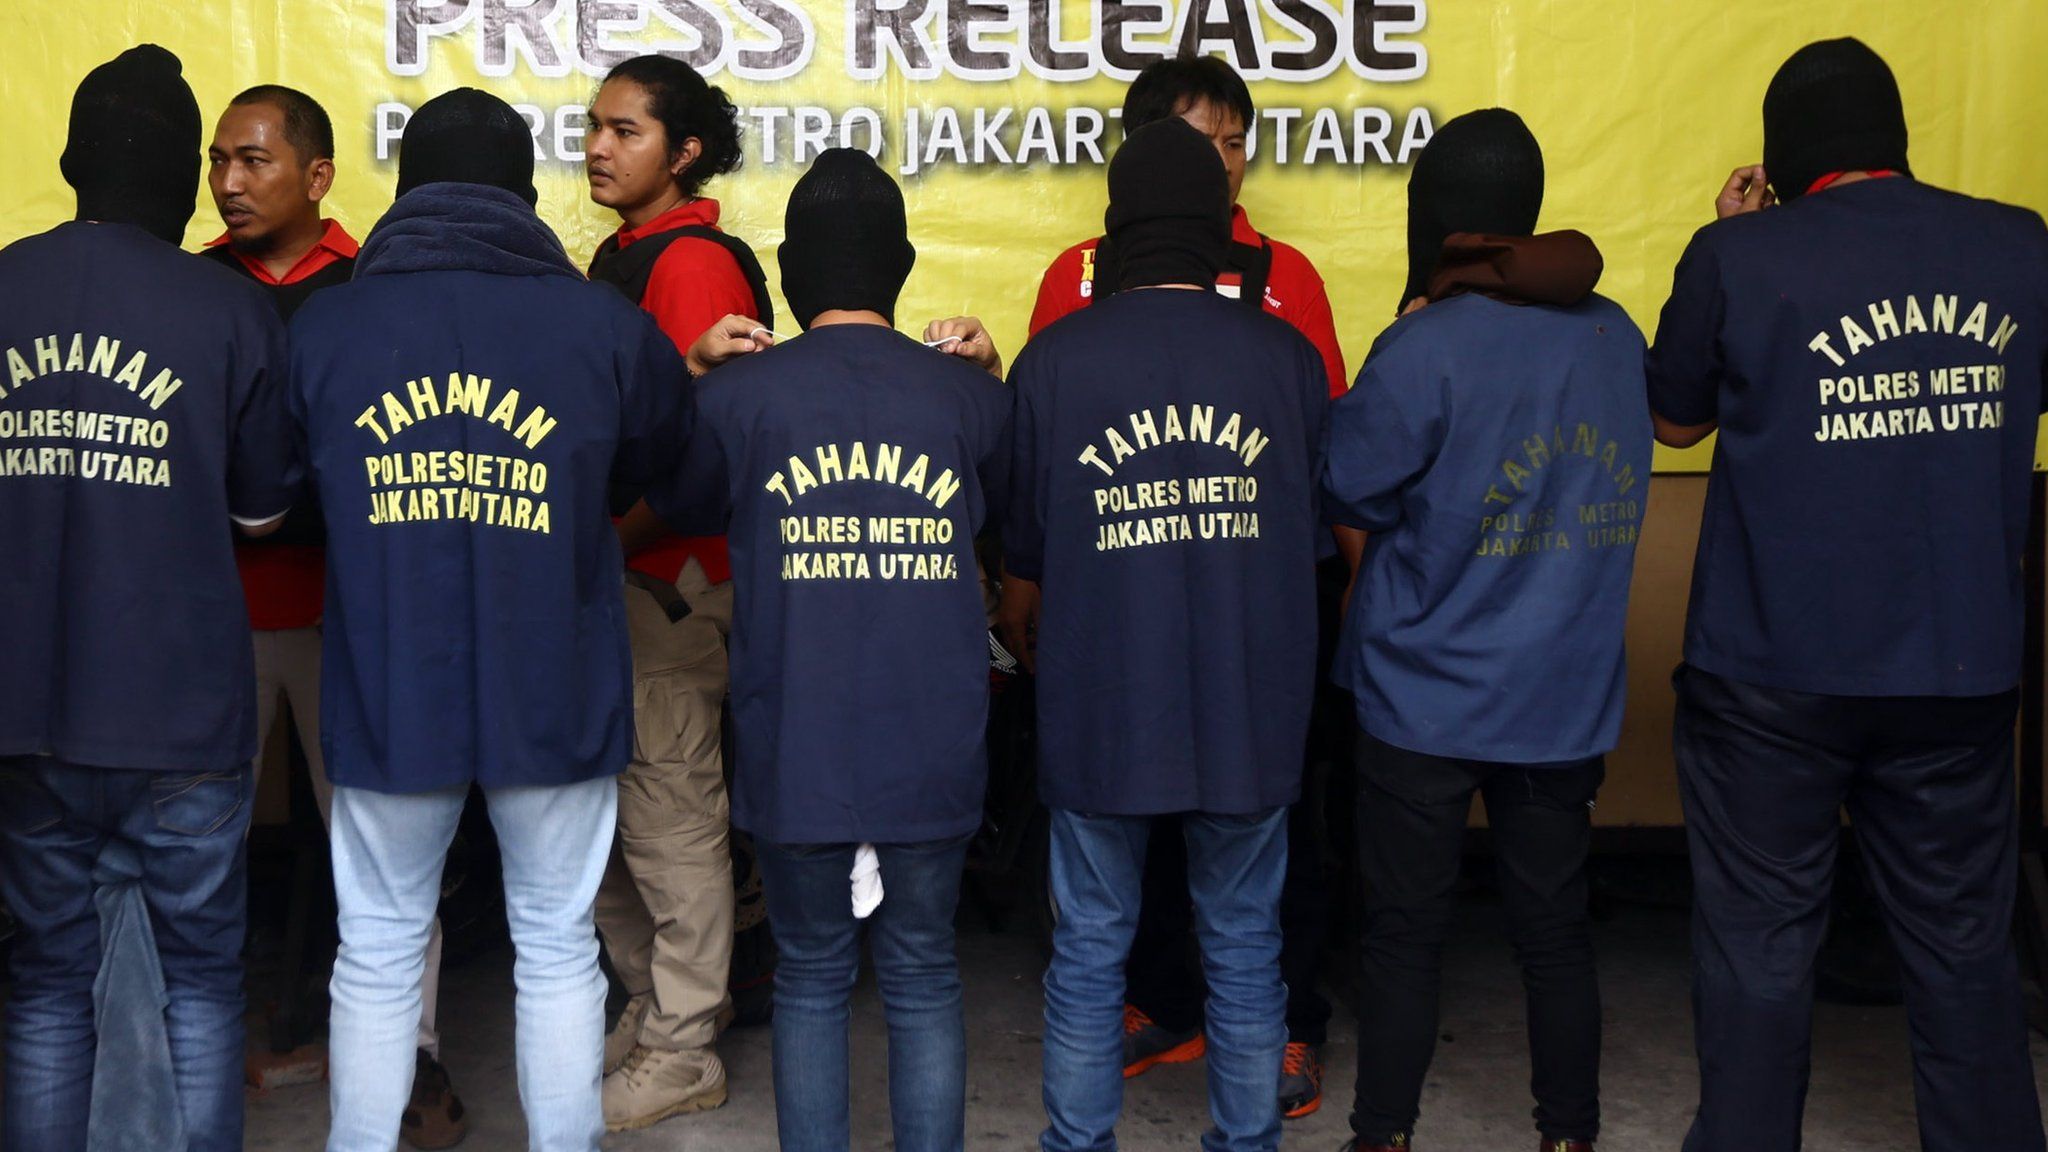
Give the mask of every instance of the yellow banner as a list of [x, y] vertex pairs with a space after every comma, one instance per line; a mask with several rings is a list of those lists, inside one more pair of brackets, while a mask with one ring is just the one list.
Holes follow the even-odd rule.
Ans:
[[[1114, 150], [1123, 84], [1147, 61], [1185, 46], [1227, 58], [1248, 77], [1259, 109], [1243, 201], [1255, 226], [1306, 251], [1327, 281], [1347, 361], [1353, 369], [1392, 314], [1405, 271], [1405, 165], [1439, 122], [1469, 109], [1500, 104], [1520, 112], [1544, 145], [1549, 171], [1544, 227], [1586, 230], [1608, 258], [1602, 288], [1652, 331], [1676, 259], [1731, 168], [1761, 158], [1761, 95], [1776, 66], [1803, 42], [1850, 33], [1887, 57], [1904, 88], [1916, 174], [1935, 184], [2048, 210], [2048, 149], [2026, 143], [2048, 101], [2048, 23], [2034, 0], [1255, 0], [603, 0], [17, 0], [0, 7], [0, 104], [8, 121], [9, 172], [0, 201], [0, 243], [68, 218], [72, 200], [56, 168], [72, 89], [88, 69], [135, 42], [155, 41], [179, 53], [209, 123], [234, 93], [257, 82], [287, 83], [321, 100], [336, 122], [338, 179], [329, 208], [360, 238], [389, 203], [403, 119], [431, 95], [462, 84], [487, 88], [518, 106], [534, 128], [543, 214], [581, 261], [617, 222], [587, 199], [580, 166], [584, 108], [612, 63], [647, 50], [680, 54], [742, 106], [745, 167], [706, 188], [772, 273], [784, 199], [805, 161], [823, 147], [845, 144], [873, 150], [905, 185], [920, 262], [903, 300], [904, 319], [978, 313], [1010, 354], [1018, 348], [1041, 270], [1059, 250], [1101, 229], [1103, 157]], [[221, 230], [204, 195], [187, 240], [195, 247]], [[1664, 469], [1704, 468], [1699, 449], [1659, 455]]]

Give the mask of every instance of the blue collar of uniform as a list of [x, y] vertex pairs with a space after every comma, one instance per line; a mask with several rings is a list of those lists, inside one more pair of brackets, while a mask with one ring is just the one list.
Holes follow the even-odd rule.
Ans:
[[487, 185], [443, 182], [422, 185], [400, 196], [363, 242], [353, 276], [429, 271], [470, 271], [513, 276], [562, 275], [581, 278], [558, 238], [523, 199], [513, 193]]

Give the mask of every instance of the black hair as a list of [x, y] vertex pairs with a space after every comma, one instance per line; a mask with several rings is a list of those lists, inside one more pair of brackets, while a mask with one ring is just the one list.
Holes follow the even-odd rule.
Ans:
[[1236, 112], [1248, 132], [1254, 122], [1254, 104], [1246, 82], [1229, 64], [1215, 56], [1182, 55], [1159, 60], [1145, 67], [1131, 83], [1123, 103], [1122, 124], [1126, 133], [1153, 122], [1180, 115], [1197, 104], [1207, 103]]
[[682, 60], [651, 53], [619, 63], [606, 77], [606, 83], [619, 79], [631, 80], [646, 93], [651, 115], [662, 124], [672, 159], [687, 139], [694, 137], [701, 142], [699, 158], [675, 178], [684, 193], [693, 196], [713, 177], [739, 169], [742, 159], [738, 110], [722, 89], [708, 84], [696, 70]]
[[289, 142], [303, 163], [321, 159], [332, 160], [335, 151], [333, 130], [329, 115], [320, 104], [304, 92], [278, 84], [264, 84], [247, 89], [233, 98], [229, 106], [268, 104], [281, 111], [285, 139]]

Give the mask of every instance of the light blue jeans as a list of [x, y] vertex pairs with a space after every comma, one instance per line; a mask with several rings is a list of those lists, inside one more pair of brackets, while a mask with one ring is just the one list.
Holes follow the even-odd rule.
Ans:
[[[397, 795], [341, 786], [335, 790], [332, 823], [333, 865], [341, 941], [331, 984], [330, 1066], [332, 1119], [327, 1152], [392, 1152], [411, 1092], [421, 1000], [420, 980], [438, 900], [443, 864], [466, 798], [466, 789]], [[516, 1063], [531, 1152], [596, 1152], [604, 1130], [600, 1092], [606, 984], [597, 963], [593, 908], [615, 830], [616, 779], [604, 777], [571, 786], [489, 789], [485, 796], [501, 848], [508, 922], [515, 951]]]
[[[1279, 903], [1287, 856], [1287, 808], [1245, 815], [1185, 814], [1181, 826], [1188, 848], [1188, 884], [1209, 994], [1204, 1011], [1211, 1127], [1201, 1140], [1202, 1152], [1275, 1152], [1281, 1139], [1278, 1080], [1286, 1037], [1286, 990], [1280, 974]], [[1049, 1123], [1040, 1140], [1041, 1152], [1114, 1152], [1123, 1093], [1121, 1029], [1126, 963], [1141, 903], [1143, 870], [1152, 816], [1094, 815], [1054, 808], [1050, 815], [1050, 882], [1059, 911], [1052, 958], [1044, 976], [1043, 1095]]]

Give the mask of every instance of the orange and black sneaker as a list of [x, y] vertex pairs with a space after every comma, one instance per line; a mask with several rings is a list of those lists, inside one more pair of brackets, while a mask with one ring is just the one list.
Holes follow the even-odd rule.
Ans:
[[1298, 1119], [1313, 1114], [1321, 1106], [1323, 1069], [1315, 1048], [1307, 1043], [1288, 1042], [1285, 1046], [1279, 1086], [1279, 1109], [1285, 1119]]
[[1546, 1137], [1539, 1141], [1538, 1152], [1594, 1152], [1594, 1145], [1592, 1141], [1575, 1140], [1562, 1138], [1554, 1139]]
[[1179, 1032], [1170, 1031], [1160, 1026], [1141, 1010], [1127, 1003], [1124, 1010], [1123, 1075], [1126, 1079], [1137, 1076], [1159, 1064], [1187, 1063], [1202, 1058], [1206, 1051], [1205, 1036], [1200, 1028]]
[[1412, 1152], [1409, 1137], [1405, 1134], [1396, 1134], [1384, 1142], [1369, 1142], [1362, 1138], [1355, 1138], [1341, 1146], [1338, 1152]]

